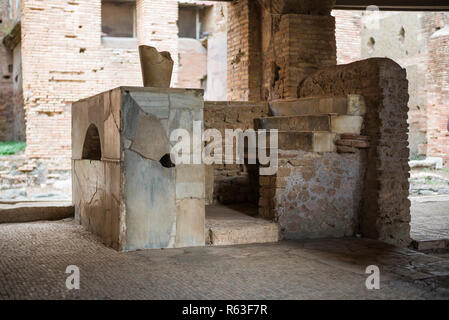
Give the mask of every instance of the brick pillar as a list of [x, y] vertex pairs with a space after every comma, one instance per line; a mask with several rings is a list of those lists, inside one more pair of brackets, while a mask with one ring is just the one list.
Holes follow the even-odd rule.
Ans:
[[229, 3], [228, 10], [228, 30], [227, 51], [228, 67], [227, 76], [228, 100], [255, 101], [260, 101], [261, 77], [261, 60], [260, 37], [260, 10], [257, 1], [245, 0], [240, 0]]
[[322, 67], [332, 66], [336, 64], [335, 18], [331, 16], [320, 16], [297, 14], [283, 14], [280, 18], [278, 31], [274, 33], [273, 64], [271, 69], [272, 73], [269, 80], [264, 82], [265, 87], [269, 92], [270, 99], [282, 99], [297, 98], [300, 85], [305, 78]]

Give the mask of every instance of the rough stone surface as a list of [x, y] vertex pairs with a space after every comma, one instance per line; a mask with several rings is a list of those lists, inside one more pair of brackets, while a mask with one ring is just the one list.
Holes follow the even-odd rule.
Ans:
[[413, 168], [410, 173], [410, 194], [415, 196], [448, 195], [449, 193], [449, 172], [447, 169], [439, 170], [431, 170], [424, 168]]
[[0, 223], [8, 223], [27, 222], [43, 220], [59, 220], [71, 217], [74, 215], [74, 208], [71, 202], [23, 202], [21, 203], [0, 203]]
[[[0, 299], [231, 299], [388, 299], [449, 299], [447, 282], [449, 271], [447, 258], [435, 257], [372, 240], [352, 239], [301, 241], [285, 241], [274, 244], [245, 245], [228, 247], [210, 247], [162, 250], [147, 250], [120, 253], [105, 247], [91, 234], [73, 222], [39, 222], [33, 223], [0, 225], [0, 251], [2, 255], [0, 262]], [[381, 269], [380, 290], [367, 290], [365, 286], [367, 265], [377, 264]], [[80, 290], [66, 290], [67, 275], [65, 271], [68, 265], [77, 265], [80, 269]]]
[[[258, 197], [258, 166], [247, 164], [213, 164], [213, 174], [209, 174], [209, 186], [213, 186], [213, 190], [206, 190], [212, 201], [208, 204], [217, 203], [224, 203], [224, 204], [249, 202], [257, 205]], [[218, 102], [206, 101], [204, 105], [204, 125], [205, 129], [218, 129], [223, 137], [225, 136], [225, 129], [242, 129], [240, 130], [254, 129], [254, 120], [268, 115], [269, 111], [267, 103], [259, 102], [236, 102], [232, 101], [224, 102]], [[222, 147], [225, 148], [224, 142]]]
[[260, 176], [261, 198], [259, 202], [259, 214], [263, 217], [274, 219], [279, 223], [283, 237], [289, 239], [299, 239], [352, 236], [358, 233], [359, 219], [361, 208], [362, 190], [366, 159], [364, 152], [349, 155], [340, 155], [335, 153], [289, 152], [280, 155], [279, 168], [275, 176]]
[[[259, 218], [249, 216], [246, 211], [241, 213], [249, 208], [233, 207], [219, 206], [206, 206], [206, 244], [216, 246], [256, 243], [265, 243], [276, 242], [280, 240], [279, 225], [276, 223]], [[257, 208], [254, 208], [255, 214], [257, 214]]]
[[7, 200], [17, 200], [47, 198], [50, 200], [71, 200], [71, 185], [70, 160], [62, 161], [58, 158], [48, 159], [44, 160], [40, 159], [30, 159], [24, 154], [15, 154], [17, 155], [0, 156], [0, 199]]
[[413, 240], [422, 241], [445, 240], [449, 240], [449, 196], [445, 195], [446, 196], [430, 197], [412, 197], [411, 200], [412, 205], [411, 208], [411, 236]]
[[327, 95], [340, 96], [348, 94], [360, 94], [364, 96], [367, 109], [364, 128], [361, 133], [370, 137], [370, 147], [368, 151], [367, 169], [364, 183], [362, 216], [361, 217], [362, 235], [406, 246], [410, 243], [409, 230], [410, 215], [409, 186], [408, 178], [410, 169], [408, 164], [409, 152], [407, 138], [408, 129], [407, 118], [408, 84], [405, 71], [392, 60], [383, 58], [374, 58], [349, 64], [334, 67], [324, 68], [306, 79], [301, 88], [301, 97], [305, 97]]

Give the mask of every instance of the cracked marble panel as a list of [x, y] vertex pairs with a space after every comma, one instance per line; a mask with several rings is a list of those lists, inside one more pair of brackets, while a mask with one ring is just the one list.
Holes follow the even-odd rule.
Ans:
[[73, 180], [74, 184], [73, 188], [74, 192], [75, 215], [75, 219], [92, 232], [102, 237], [104, 233], [104, 223], [106, 211], [106, 196], [104, 170], [104, 163], [100, 161], [81, 160], [73, 161]]
[[154, 115], [150, 115], [140, 112], [138, 118], [137, 127], [134, 140], [129, 148], [144, 157], [158, 162], [165, 154], [170, 153], [170, 144], [165, 130], [158, 119]]
[[126, 243], [126, 250], [132, 250], [143, 248], [165, 248], [169, 247], [173, 226], [176, 222], [175, 193], [175, 179], [174, 170], [162, 167], [159, 163], [142, 157], [138, 154], [129, 150], [125, 150], [125, 159], [124, 163], [126, 175], [126, 222], [127, 226]]
[[[192, 134], [194, 121], [203, 121], [202, 90], [167, 89], [121, 87], [74, 103], [72, 108], [73, 166], [73, 196], [78, 221], [90, 231], [101, 237], [106, 245], [117, 250], [132, 250], [148, 248], [162, 248], [204, 245], [204, 226], [205, 170], [203, 165], [185, 165], [165, 169], [159, 162], [164, 155], [170, 152], [169, 132], [174, 129], [183, 128]], [[99, 132], [102, 149], [102, 161], [80, 160], [86, 131], [90, 124], [95, 124]]]

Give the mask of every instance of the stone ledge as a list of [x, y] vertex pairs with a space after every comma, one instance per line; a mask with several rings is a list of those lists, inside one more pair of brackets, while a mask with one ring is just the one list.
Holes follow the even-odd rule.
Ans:
[[0, 223], [11, 223], [28, 222], [44, 220], [59, 220], [72, 217], [74, 216], [74, 208], [71, 202], [23, 202], [25, 203], [3, 204], [0, 203]]

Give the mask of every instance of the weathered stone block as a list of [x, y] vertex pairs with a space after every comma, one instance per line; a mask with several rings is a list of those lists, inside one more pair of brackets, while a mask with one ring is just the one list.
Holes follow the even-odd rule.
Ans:
[[363, 96], [354, 94], [340, 97], [316, 97], [287, 100], [278, 100], [269, 102], [270, 110], [274, 116], [289, 116], [312, 115], [334, 114], [343, 115], [350, 115], [363, 116], [366, 112], [366, 105]]
[[72, 107], [72, 145], [73, 196], [76, 220], [89, 230], [102, 238], [105, 244], [119, 250], [132, 250], [150, 248], [165, 248], [204, 245], [205, 193], [205, 165], [174, 165], [166, 160], [173, 143], [169, 141], [170, 132], [174, 129], [184, 129], [191, 133], [193, 129], [193, 120], [203, 120], [203, 90], [121, 87], [74, 103]]

